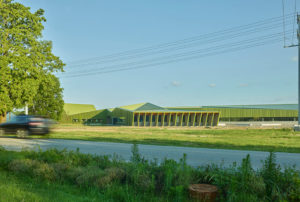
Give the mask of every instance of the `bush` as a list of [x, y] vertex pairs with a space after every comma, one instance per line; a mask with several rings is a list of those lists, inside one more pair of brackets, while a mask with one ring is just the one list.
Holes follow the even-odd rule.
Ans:
[[37, 177], [40, 178], [44, 179], [45, 180], [53, 181], [57, 178], [57, 174], [54, 169], [53, 167], [46, 163], [37, 163], [36, 167], [32, 170], [32, 174]]
[[8, 169], [18, 174], [24, 174], [31, 175], [33, 174], [32, 171], [39, 166], [39, 162], [35, 160], [27, 159], [15, 159], [17, 160], [12, 160], [9, 164]]
[[146, 161], [139, 153], [137, 144], [132, 147], [132, 157], [130, 162], [123, 161], [118, 158], [111, 158], [107, 156], [100, 156], [81, 154], [79, 150], [75, 151], [58, 150], [10, 152], [0, 148], [0, 169], [10, 170], [17, 175], [26, 175], [33, 178], [55, 182], [75, 184], [84, 190], [94, 190], [101, 194], [108, 201], [157, 201], [158, 199], [162, 201], [190, 201], [188, 194], [188, 188], [189, 184], [202, 183], [215, 184], [219, 190], [219, 201], [300, 201], [300, 172], [293, 167], [282, 169], [276, 163], [276, 156], [272, 151], [264, 162], [263, 167], [257, 171], [252, 168], [249, 154], [242, 161], [240, 165], [234, 163], [231, 167], [226, 168], [221, 165], [208, 165], [197, 168], [193, 168], [186, 163], [186, 155], [178, 162], [173, 160], [165, 159], [160, 165], [155, 161]]
[[99, 188], [105, 188], [112, 185], [113, 183], [117, 183], [124, 182], [125, 176], [125, 171], [123, 169], [119, 168], [107, 168], [109, 169], [105, 169], [104, 172], [103, 176], [97, 179], [96, 184]]
[[83, 168], [81, 173], [76, 178], [76, 182], [79, 186], [90, 187], [96, 185], [96, 182], [105, 175], [105, 172], [103, 170], [99, 169], [96, 167], [91, 167], [87, 168]]

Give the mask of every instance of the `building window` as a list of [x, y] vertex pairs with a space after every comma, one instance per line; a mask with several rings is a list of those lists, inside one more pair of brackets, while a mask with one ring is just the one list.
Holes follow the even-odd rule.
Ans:
[[156, 115], [153, 115], [152, 118], [152, 122], [155, 122], [156, 120]]

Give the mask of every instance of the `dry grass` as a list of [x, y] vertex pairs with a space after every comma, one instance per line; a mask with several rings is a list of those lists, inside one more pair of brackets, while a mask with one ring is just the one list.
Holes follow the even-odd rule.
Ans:
[[291, 152], [300, 153], [300, 134], [290, 129], [255, 129], [243, 127], [233, 128], [203, 128], [181, 127], [150, 127], [139, 127], [119, 127], [91, 126], [71, 125], [58, 125], [54, 128], [52, 133], [47, 137], [52, 138], [65, 139], [86, 140], [93, 141], [114, 142], [133, 143], [159, 145], [186, 146], [191, 147], [214, 148], [248, 150]]

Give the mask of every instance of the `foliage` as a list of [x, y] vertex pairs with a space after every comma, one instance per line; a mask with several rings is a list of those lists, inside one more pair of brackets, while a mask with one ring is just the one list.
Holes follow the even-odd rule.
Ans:
[[53, 75], [49, 74], [48, 76], [44, 77], [40, 83], [38, 91], [39, 92], [35, 97], [32, 105], [29, 109], [29, 113], [31, 114], [40, 115], [46, 115], [53, 119], [59, 120], [61, 117], [63, 110], [64, 103], [63, 99], [62, 94], [63, 89], [60, 87], [60, 83], [58, 79]]
[[[40, 100], [38, 93], [42, 93], [47, 96], [61, 96], [61, 88], [53, 92], [53, 88], [60, 87], [57, 85], [58, 81], [54, 79], [53, 73], [59, 71], [63, 71], [63, 62], [56, 56], [52, 54], [52, 42], [50, 41], [41, 40], [42, 36], [43, 24], [46, 20], [44, 16], [44, 11], [40, 9], [33, 13], [31, 12], [29, 7], [26, 7], [20, 3], [16, 3], [11, 0], [0, 0], [0, 79], [0, 116], [16, 108], [23, 108], [26, 104], [30, 107], [34, 105], [36, 99]], [[55, 110], [60, 109], [62, 102], [51, 102], [56, 98], [42, 100], [51, 103], [37, 106], [41, 108], [52, 104]], [[52, 79], [52, 85], [48, 88], [45, 88], [45, 84]], [[49, 114], [51, 117], [52, 113]]]
[[269, 157], [265, 161], [262, 168], [258, 170], [254, 170], [251, 165], [251, 160], [249, 155], [244, 158], [240, 165], [234, 164], [228, 168], [216, 165], [210, 165], [194, 168], [186, 164], [186, 155], [178, 162], [172, 160], [166, 159], [159, 164], [158, 162], [145, 160], [139, 153], [137, 144], [132, 147], [132, 159], [129, 163], [115, 157], [90, 155], [91, 154], [82, 154], [78, 151], [70, 151], [53, 149], [44, 151], [34, 151], [10, 152], [0, 147], [0, 169], [8, 171], [19, 177], [27, 176], [28, 178], [45, 182], [46, 183], [59, 183], [65, 186], [75, 184], [81, 192], [91, 193], [98, 198], [95, 201], [191, 201], [188, 192], [188, 184], [201, 183], [207, 183], [216, 185], [219, 190], [218, 201], [300, 201], [300, 172], [293, 167], [282, 169], [278, 167], [274, 153], [270, 153]]

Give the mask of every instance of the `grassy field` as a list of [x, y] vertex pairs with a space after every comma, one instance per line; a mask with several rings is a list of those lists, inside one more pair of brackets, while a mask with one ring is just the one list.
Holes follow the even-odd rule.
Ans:
[[122, 127], [98, 127], [75, 125], [57, 125], [49, 136], [36, 138], [46, 138], [69, 139], [80, 140], [99, 141], [143, 144], [179, 146], [194, 147], [228, 149], [247, 150], [285, 152], [300, 153], [300, 133], [289, 129], [249, 129], [245, 128], [227, 129], [216, 128], [212, 129], [175, 128], [144, 128]]

